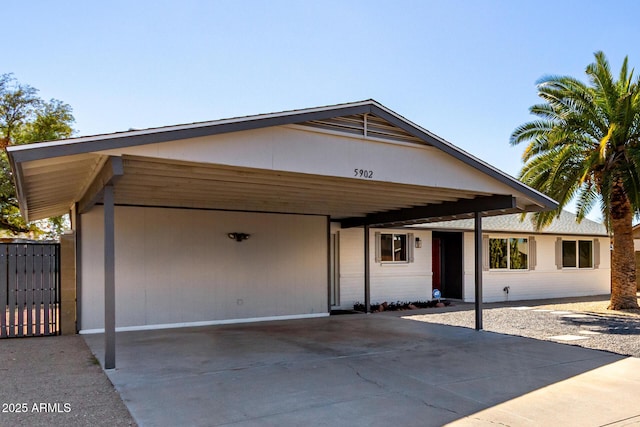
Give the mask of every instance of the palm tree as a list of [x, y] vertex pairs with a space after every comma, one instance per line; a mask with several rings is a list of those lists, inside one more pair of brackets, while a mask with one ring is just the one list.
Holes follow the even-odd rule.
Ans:
[[580, 221], [599, 202], [607, 228], [613, 236], [611, 275], [612, 290], [609, 310], [639, 308], [636, 293], [636, 273], [632, 232], [632, 219], [640, 210], [640, 79], [633, 80], [633, 69], [629, 73], [625, 57], [617, 82], [612, 75], [607, 59], [602, 52], [595, 52], [595, 62], [586, 67], [589, 85], [569, 76], [547, 76], [537, 82], [538, 94], [545, 102], [532, 106], [529, 111], [539, 119], [520, 125], [511, 135], [510, 142], [514, 146], [523, 142], [528, 144], [523, 155], [524, 164], [519, 177], [525, 183], [547, 194], [559, 202], [558, 210], [536, 214], [536, 224], [538, 228], [548, 225], [567, 203], [575, 199], [577, 203], [577, 217]]

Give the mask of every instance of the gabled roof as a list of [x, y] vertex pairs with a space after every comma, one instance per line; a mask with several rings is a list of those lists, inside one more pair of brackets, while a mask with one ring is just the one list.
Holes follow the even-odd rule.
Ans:
[[[373, 223], [378, 220], [388, 222], [388, 215], [369, 218], [369, 215], [393, 212], [404, 209], [402, 218], [414, 218], [418, 215], [432, 215], [432, 209], [425, 211], [406, 211], [407, 208], [444, 205], [433, 211], [441, 216], [450, 210], [446, 203], [455, 203], [459, 200], [482, 198], [496, 203], [486, 203], [482, 210], [487, 211], [501, 207], [512, 212], [554, 209], [557, 205], [555, 201], [404, 118], [373, 100], [366, 100], [352, 103], [211, 121], [98, 135], [9, 147], [8, 151], [15, 178], [19, 200], [24, 217], [31, 220], [67, 213], [72, 205], [100, 186], [104, 177], [113, 175], [104, 171], [108, 157], [119, 150], [153, 144], [289, 125], [297, 125], [305, 128], [360, 136], [369, 139], [382, 139], [433, 147], [506, 186], [511, 194], [501, 193], [501, 197], [514, 195], [514, 203], [507, 203], [502, 199], [491, 199], [488, 194], [461, 192], [449, 188], [446, 198], [433, 188], [429, 191], [437, 196], [427, 197], [416, 189], [413, 196], [393, 204], [376, 204], [371, 202], [373, 193], [366, 193], [367, 200], [358, 200], [357, 196], [364, 188], [355, 190], [354, 194], [333, 203], [358, 202], [361, 208], [341, 211], [329, 207], [321, 212], [318, 206], [304, 210], [303, 206], [311, 206], [304, 198], [309, 188], [298, 188], [299, 199], [287, 200], [284, 193], [275, 194], [272, 200], [282, 200], [280, 206], [269, 200], [252, 205], [246, 209], [270, 211], [289, 211], [289, 207], [294, 206], [292, 212], [326, 214], [333, 218], [344, 219], [351, 215], [356, 219], [345, 223], [355, 227], [363, 222]], [[228, 176], [210, 188], [206, 182], [199, 191], [200, 196], [212, 193], [206, 189], [219, 189], [229, 182], [236, 182], [237, 175], [261, 171], [218, 170], [204, 171]], [[152, 166], [158, 159], [131, 158], [117, 153], [115, 159], [107, 165], [126, 169], [131, 164]], [[201, 205], [194, 199], [181, 201], [175, 206], [204, 207], [218, 206], [221, 200], [203, 200]], [[179, 169], [175, 174], [193, 169], [194, 165], [171, 163], [160, 167]], [[305, 176], [290, 176], [285, 184], [291, 186]], [[125, 193], [116, 190], [116, 203], [127, 204], [131, 201], [117, 199]], [[240, 209], [239, 204], [221, 205], [223, 209]], [[142, 205], [157, 204], [161, 201], [146, 200]], [[135, 179], [125, 180], [129, 186], [135, 186]], [[142, 188], [134, 194], [143, 195]], [[269, 179], [277, 179], [270, 172]], [[247, 188], [242, 186], [239, 195]], [[339, 189], [345, 183], [337, 183]], [[128, 172], [119, 170], [126, 176]]]
[[[560, 216], [554, 219], [552, 223], [542, 230], [536, 231], [532, 218], [532, 214], [527, 214], [523, 220], [521, 220], [521, 214], [513, 214], [489, 217], [483, 219], [482, 224], [482, 228], [484, 232], [501, 232], [543, 234], [572, 235], [597, 236], [609, 236], [604, 224], [595, 222], [585, 218], [578, 224], [575, 214], [563, 210]], [[421, 224], [416, 227], [438, 230], [456, 230], [465, 231], [474, 229], [474, 220], [464, 219]]]

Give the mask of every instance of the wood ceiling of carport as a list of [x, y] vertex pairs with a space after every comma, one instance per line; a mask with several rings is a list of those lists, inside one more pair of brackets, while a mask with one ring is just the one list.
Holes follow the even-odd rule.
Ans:
[[124, 173], [114, 187], [116, 205], [158, 206], [286, 213], [327, 215], [334, 219], [363, 217], [368, 214], [469, 199], [489, 194], [451, 189], [402, 184], [259, 169], [131, 156], [122, 156]]
[[[335, 220], [348, 219], [342, 226], [359, 226], [361, 219], [375, 215], [385, 215], [379, 223], [390, 223], [395, 221], [400, 225], [414, 223], [396, 215], [399, 210], [426, 209], [416, 217], [415, 212], [410, 212], [410, 218], [432, 218], [436, 220], [481, 210], [489, 210], [493, 207], [480, 200], [493, 197], [489, 193], [465, 191], [448, 188], [422, 186], [260, 169], [124, 155], [122, 159], [122, 175], [115, 180], [115, 203], [121, 205], [174, 207], [326, 215]], [[65, 157], [31, 161], [20, 170], [21, 180], [28, 190], [30, 220], [59, 215], [68, 210], [73, 201], [81, 201], [92, 185], [97, 187], [91, 201], [86, 207], [80, 203], [81, 212], [102, 201], [100, 191], [104, 183], [101, 177], [108, 165], [109, 156], [90, 153]], [[501, 200], [497, 209], [505, 208]]]
[[38, 160], [27, 162], [14, 172], [19, 175], [18, 183], [22, 183], [24, 187], [22, 191], [18, 193], [22, 207], [28, 206], [28, 220], [31, 221], [61, 215], [68, 212], [73, 203], [79, 199], [94, 179], [95, 172], [99, 171], [107, 157], [98, 155], [94, 153], [86, 153], [72, 156]]

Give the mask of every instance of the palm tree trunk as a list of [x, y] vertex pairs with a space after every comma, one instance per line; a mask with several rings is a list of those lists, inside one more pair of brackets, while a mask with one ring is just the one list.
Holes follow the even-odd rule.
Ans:
[[630, 202], [623, 188], [621, 183], [615, 183], [612, 189], [611, 198], [611, 222], [613, 233], [613, 247], [611, 271], [611, 297], [609, 309], [614, 310], [639, 308], [637, 296], [635, 258], [632, 228], [632, 211]]

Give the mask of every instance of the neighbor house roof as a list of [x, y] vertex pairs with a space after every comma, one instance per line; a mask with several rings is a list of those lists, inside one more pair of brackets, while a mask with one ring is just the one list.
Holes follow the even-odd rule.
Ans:
[[[202, 208], [319, 214], [342, 221], [344, 226], [388, 223], [426, 217], [447, 218], [451, 215], [480, 211], [490, 215], [512, 212], [548, 210], [558, 206], [555, 201], [372, 100], [351, 103], [212, 121], [74, 138], [10, 147], [8, 151], [23, 215], [28, 221], [65, 214], [77, 203], [81, 212], [100, 202], [103, 186], [110, 182], [115, 185], [116, 204]], [[479, 172], [484, 179], [492, 180], [498, 190], [485, 192], [448, 186], [446, 173], [429, 186], [412, 186], [396, 182], [356, 180], [352, 175], [335, 175], [283, 169], [271, 162], [267, 168], [220, 162], [214, 157], [186, 161], [154, 154], [149, 149], [141, 156], [139, 148], [151, 145], [155, 147], [195, 140], [217, 142], [210, 138], [242, 132], [248, 137], [265, 128], [289, 127], [373, 141], [393, 141], [399, 147], [423, 146], [432, 147], [454, 158], [460, 170]], [[237, 156], [242, 161], [249, 151]], [[266, 153], [265, 160], [275, 153]], [[454, 176], [456, 170], [446, 171]], [[382, 190], [386, 197], [378, 197]]]
[[[563, 210], [560, 216], [555, 218], [550, 225], [541, 230], [536, 230], [533, 220], [533, 214], [527, 214], [523, 220], [521, 214], [511, 214], [484, 218], [482, 222], [482, 228], [484, 232], [502, 232], [571, 235], [600, 236], [609, 236], [604, 224], [589, 220], [585, 218], [581, 222], [577, 222], [575, 214]], [[465, 231], [474, 229], [474, 221], [470, 219], [464, 219], [460, 220], [455, 220], [429, 223], [416, 226], [416, 227], [442, 230], [458, 230]]]

